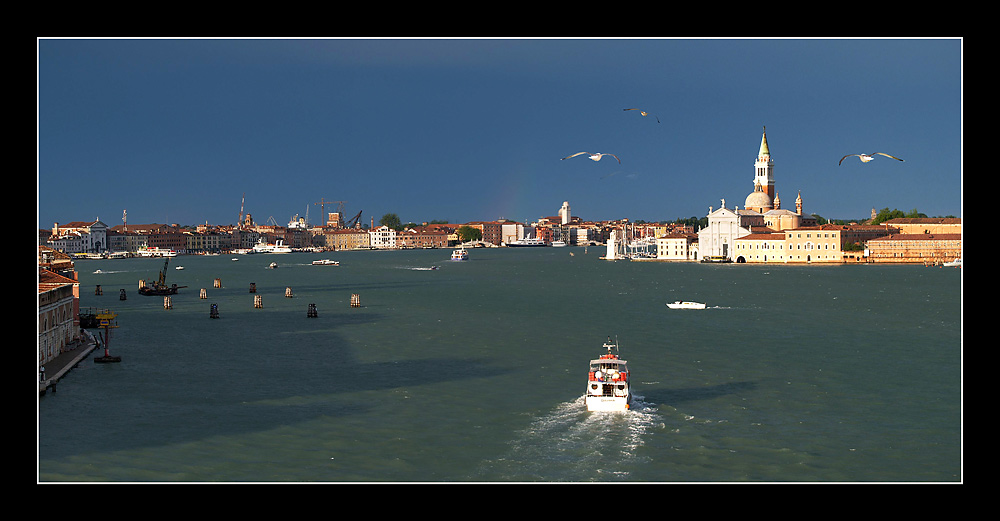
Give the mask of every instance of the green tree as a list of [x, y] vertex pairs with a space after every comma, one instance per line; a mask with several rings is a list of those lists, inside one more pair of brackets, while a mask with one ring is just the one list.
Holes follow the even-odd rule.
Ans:
[[397, 214], [393, 213], [388, 213], [383, 215], [379, 222], [380, 225], [388, 227], [397, 231], [401, 231], [403, 229], [401, 221]]
[[482, 236], [482, 232], [477, 228], [472, 227], [467, 225], [463, 225], [456, 229], [456, 233], [459, 237], [462, 242], [476, 241], [481, 240]]
[[674, 223], [693, 227], [697, 229], [702, 229], [708, 227], [708, 218], [707, 216], [699, 218], [694, 216], [687, 218], [677, 218]]
[[886, 207], [881, 210], [877, 213], [876, 218], [872, 220], [872, 224], [879, 224], [883, 222], [898, 218], [927, 218], [926, 214], [920, 212], [915, 208], [910, 211], [905, 213], [897, 209], [890, 210]]

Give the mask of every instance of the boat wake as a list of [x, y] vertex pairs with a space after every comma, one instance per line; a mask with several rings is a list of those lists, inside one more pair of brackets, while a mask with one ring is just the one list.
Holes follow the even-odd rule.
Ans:
[[653, 428], [664, 425], [654, 405], [642, 402], [641, 397], [633, 396], [631, 410], [624, 412], [587, 412], [584, 395], [574, 400], [558, 405], [553, 411], [534, 420], [509, 443], [511, 449], [503, 456], [483, 464], [476, 479], [486, 481], [554, 482], [559, 481], [583, 482], [590, 481], [627, 481], [635, 467], [649, 461], [648, 457], [640, 455], [639, 450], [645, 443], [644, 439]]

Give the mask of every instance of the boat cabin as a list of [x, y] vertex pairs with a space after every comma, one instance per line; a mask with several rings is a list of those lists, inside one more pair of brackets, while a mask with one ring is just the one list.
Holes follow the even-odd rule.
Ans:
[[590, 361], [589, 378], [589, 393], [593, 395], [614, 396], [620, 395], [625, 392], [628, 378], [628, 371], [626, 361], [618, 359], [617, 355], [603, 355], [598, 359]]

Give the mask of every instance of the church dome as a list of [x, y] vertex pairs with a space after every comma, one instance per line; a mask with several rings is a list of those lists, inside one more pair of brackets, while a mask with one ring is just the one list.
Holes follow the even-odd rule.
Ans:
[[761, 190], [759, 185], [756, 185], [755, 191], [748, 195], [745, 201], [744, 208], [753, 209], [762, 209], [766, 208], [768, 209], [772, 208], [772, 200], [765, 192]]

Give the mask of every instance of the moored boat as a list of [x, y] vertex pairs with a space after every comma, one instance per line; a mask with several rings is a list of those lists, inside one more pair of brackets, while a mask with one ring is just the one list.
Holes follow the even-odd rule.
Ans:
[[151, 247], [153, 248], [145, 247], [144, 248], [140, 248], [136, 251], [136, 255], [142, 257], [173, 257], [177, 256], [177, 251], [167, 248]]
[[665, 304], [671, 309], [705, 309], [707, 304], [702, 303], [687, 301], [675, 301], [675, 302]]
[[945, 261], [942, 265], [945, 267], [962, 267], [962, 260], [961, 258], [957, 258], [952, 261], [946, 262]]
[[507, 244], [508, 247], [543, 247], [548, 245], [542, 240], [537, 238], [524, 238], [519, 240], [508, 243]]
[[631, 376], [627, 366], [627, 362], [619, 357], [617, 343], [612, 341], [609, 336], [603, 347], [608, 351], [597, 359], [590, 360], [588, 380], [585, 400], [588, 411], [597, 412], [606, 412], [625, 411], [629, 409], [631, 404], [631, 395], [630, 388]]
[[264, 242], [262, 237], [257, 244], [251, 249], [255, 253], [289, 253], [293, 250], [284, 244], [282, 239], [277, 239], [274, 244], [269, 244]]

